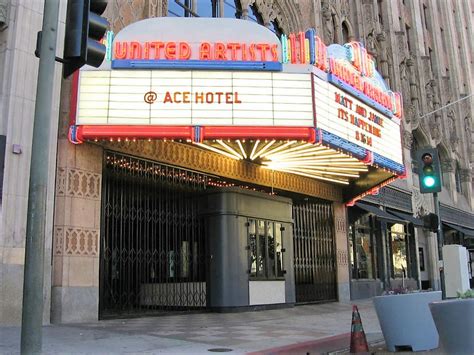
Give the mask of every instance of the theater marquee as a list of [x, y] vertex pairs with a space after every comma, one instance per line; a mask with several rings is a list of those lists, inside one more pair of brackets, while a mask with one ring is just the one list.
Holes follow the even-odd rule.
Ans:
[[98, 69], [86, 67], [75, 78], [77, 104], [69, 134], [71, 142], [77, 144], [87, 140], [178, 139], [235, 159], [252, 161], [267, 168], [347, 185], [349, 198], [359, 197], [368, 190], [356, 181], [368, 180], [371, 187], [381, 186], [404, 174], [400, 127], [403, 109], [400, 94], [390, 91], [377, 71], [373, 60], [360, 43], [325, 46], [314, 30], [283, 36], [279, 39], [265, 27], [246, 21], [230, 19], [178, 18], [154, 18], [137, 22], [125, 28], [115, 36], [109, 32], [106, 38], [108, 60]]

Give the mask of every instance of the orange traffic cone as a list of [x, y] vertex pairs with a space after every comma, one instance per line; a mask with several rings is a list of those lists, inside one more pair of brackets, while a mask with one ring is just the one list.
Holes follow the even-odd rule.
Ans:
[[368, 353], [369, 351], [367, 341], [358, 309], [356, 305], [353, 305], [352, 314], [351, 334], [350, 345], [350, 353]]

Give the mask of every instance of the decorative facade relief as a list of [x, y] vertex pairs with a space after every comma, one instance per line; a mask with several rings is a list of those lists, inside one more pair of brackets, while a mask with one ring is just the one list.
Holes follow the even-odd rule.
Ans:
[[413, 136], [411, 132], [406, 130], [404, 130], [402, 135], [403, 143], [404, 148], [411, 150], [413, 142]]
[[447, 119], [449, 134], [449, 141], [451, 145], [452, 151], [455, 152], [458, 150], [459, 142], [459, 137], [457, 133], [456, 124], [456, 115], [454, 111], [455, 110], [450, 110], [447, 114]]
[[447, 158], [443, 159], [441, 159], [441, 169], [443, 173], [451, 173], [455, 171], [456, 163], [457, 162], [453, 159]]
[[335, 43], [336, 41], [335, 17], [335, 11], [331, 5], [329, 1], [323, 1], [321, 4], [322, 15], [323, 19], [323, 32], [326, 44]]
[[347, 227], [345, 218], [336, 218], [335, 225], [336, 233], [340, 233], [344, 234], [347, 233]]
[[338, 266], [346, 266], [348, 265], [348, 261], [349, 259], [347, 250], [343, 250], [339, 249], [337, 251], [337, 262]]
[[59, 256], [87, 256], [98, 257], [99, 249], [99, 230], [94, 230], [81, 228], [67, 227], [56, 227], [54, 233], [54, 255]]
[[99, 174], [78, 169], [68, 168], [57, 168], [56, 193], [57, 196], [64, 196], [84, 198], [99, 200], [100, 199], [101, 179], [101, 175]]
[[470, 183], [472, 180], [472, 173], [471, 169], [460, 169], [460, 178], [461, 182], [463, 182]]

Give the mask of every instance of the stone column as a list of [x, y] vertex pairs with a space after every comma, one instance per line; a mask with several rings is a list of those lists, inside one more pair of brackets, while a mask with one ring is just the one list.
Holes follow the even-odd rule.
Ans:
[[347, 210], [343, 203], [334, 203], [334, 211], [335, 231], [336, 245], [337, 267], [337, 278], [338, 296], [340, 302], [350, 302], [350, 290], [349, 267], [348, 241], [347, 214]]
[[73, 145], [63, 138], [58, 141], [58, 155], [56, 179], [54, 229], [53, 234], [53, 260], [51, 320], [56, 323], [98, 321], [99, 281], [99, 245], [101, 200], [102, 147], [90, 144]]

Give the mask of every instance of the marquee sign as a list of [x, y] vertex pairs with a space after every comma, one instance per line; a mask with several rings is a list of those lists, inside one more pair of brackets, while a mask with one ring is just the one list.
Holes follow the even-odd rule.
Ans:
[[154, 18], [137, 22], [125, 28], [116, 35], [108, 33], [104, 41], [107, 47], [107, 59], [99, 69], [84, 67], [76, 77], [77, 88], [73, 122], [70, 129], [70, 141], [76, 144], [88, 139], [184, 139], [200, 146], [233, 158], [260, 162], [264, 167], [345, 184], [367, 172], [367, 166], [384, 169], [397, 176], [404, 175], [400, 129], [403, 108], [400, 95], [391, 91], [375, 68], [375, 62], [359, 42], [326, 46], [313, 29], [278, 38], [269, 30], [252, 22], [234, 19], [184, 18]]
[[271, 72], [266, 73], [226, 71], [178, 71], [162, 70], [158, 71], [146, 70], [137, 71], [129, 70], [115, 71], [86, 71], [81, 74], [76, 125], [202, 125], [224, 126], [228, 125], [247, 126], [293, 126], [310, 127], [314, 126], [314, 108], [311, 90], [311, 76], [307, 74]]

